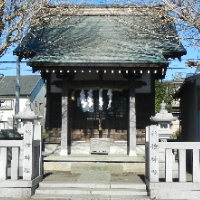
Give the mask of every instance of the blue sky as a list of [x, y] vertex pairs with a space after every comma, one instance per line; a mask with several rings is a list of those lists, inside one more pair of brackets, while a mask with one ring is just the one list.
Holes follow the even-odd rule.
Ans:
[[[187, 73], [194, 73], [196, 69], [195, 67], [193, 68], [186, 67], [185, 64], [186, 60], [189, 59], [199, 60], [200, 62], [200, 49], [195, 49], [191, 47], [188, 47], [187, 50], [187, 55], [183, 56], [182, 55], [182, 60], [181, 62], [177, 59], [170, 61], [170, 62], [166, 75], [165, 80], [171, 80], [175, 77], [176, 73], [181, 72], [183, 77], [185, 77]], [[0, 63], [0, 74], [4, 74], [4, 76], [12, 75], [16, 75], [16, 64], [14, 63]], [[13, 57], [12, 52], [10, 49], [4, 56], [0, 58], [0, 61], [16, 61], [16, 56], [14, 56]], [[24, 63], [22, 63], [21, 66], [21, 75], [29, 75], [33, 74], [31, 68]], [[39, 75], [41, 73], [37, 72], [36, 71], [35, 75]]]
[[165, 80], [171, 80], [175, 77], [176, 73], [181, 72], [183, 77], [186, 77], [186, 74], [189, 73], [195, 73], [196, 69], [196, 67], [191, 68], [186, 66], [185, 63], [187, 60], [188, 59], [194, 60], [196, 61], [200, 61], [200, 48], [198, 48], [186, 47], [187, 53], [187, 55], [181, 57], [181, 62], [177, 59], [170, 61], [170, 62], [165, 78]]
[[[181, 63], [178, 59], [170, 61], [170, 62], [166, 75], [165, 80], [171, 80], [175, 77], [176, 73], [181, 72], [183, 77], [185, 77], [187, 73], [194, 73], [196, 69], [197, 68], [190, 68], [185, 66], [185, 63], [187, 59], [198, 60], [200, 61], [200, 48], [198, 49], [193, 48], [191, 47], [187, 47], [188, 45], [187, 43], [183, 42], [187, 51], [187, 55], [183, 56], [182, 55], [182, 59]], [[12, 75], [16, 75], [16, 64], [12, 63], [0, 63], [0, 74], [4, 74], [5, 76]], [[113, 2], [119, 2], [123, 3], [128, 1], [126, 0], [90, 0], [86, 2], [89, 2], [95, 4], [99, 3], [100, 4], [108, 4]], [[11, 48], [4, 56], [0, 58], [0, 61], [16, 61], [16, 57], [12, 55], [12, 52], [13, 48]], [[21, 75], [30, 75], [33, 73], [32, 72], [31, 68], [24, 63], [22, 64], [21, 65]], [[76, 0], [76, 2], [84, 2], [84, 0]], [[39, 74], [39, 72], [37, 72], [33, 74]], [[55, 0], [51, 0], [53, 1]]]

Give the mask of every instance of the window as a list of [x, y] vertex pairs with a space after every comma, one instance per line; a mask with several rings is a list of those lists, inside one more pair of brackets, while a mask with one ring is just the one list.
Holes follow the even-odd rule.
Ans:
[[9, 110], [13, 109], [13, 100], [9, 99], [0, 99], [0, 110]]

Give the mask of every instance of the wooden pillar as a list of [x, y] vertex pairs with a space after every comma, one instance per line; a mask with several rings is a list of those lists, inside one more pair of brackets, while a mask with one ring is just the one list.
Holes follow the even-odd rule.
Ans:
[[45, 115], [46, 121], [46, 136], [45, 140], [49, 142], [50, 140], [50, 136], [49, 132], [51, 127], [50, 124], [50, 111], [51, 113], [50, 101], [52, 101], [51, 96], [51, 73], [42, 73], [41, 75], [44, 80], [45, 78], [47, 82], [46, 84], [46, 88], [47, 92], [46, 90], [47, 95], [46, 102], [46, 117]]
[[62, 92], [62, 119], [61, 136], [61, 155], [66, 155], [64, 156], [68, 155], [69, 151], [68, 150], [69, 146], [68, 148], [68, 80], [64, 78], [63, 77]]
[[128, 143], [128, 155], [130, 156], [134, 156], [138, 155], [136, 153], [136, 116], [135, 99], [135, 79], [134, 77], [130, 77], [129, 80], [129, 120]]

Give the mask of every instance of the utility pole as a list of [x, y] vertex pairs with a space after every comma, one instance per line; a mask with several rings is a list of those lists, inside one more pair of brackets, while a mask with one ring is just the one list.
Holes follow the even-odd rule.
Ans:
[[[19, 112], [19, 105], [20, 89], [20, 67], [21, 57], [19, 56], [17, 57], [16, 68], [16, 83], [15, 88], [16, 86], [15, 93], [15, 114], [16, 116]], [[16, 119], [14, 119], [14, 130], [17, 130], [18, 126], [18, 120]]]

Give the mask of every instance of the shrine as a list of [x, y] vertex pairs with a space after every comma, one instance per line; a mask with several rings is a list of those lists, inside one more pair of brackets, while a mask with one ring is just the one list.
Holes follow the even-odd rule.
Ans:
[[[76, 12], [69, 14], [70, 10], [67, 5], [63, 7], [64, 15], [57, 17], [55, 8], [50, 6], [45, 9], [53, 14], [50, 19], [42, 18], [40, 24], [31, 28], [32, 29], [13, 53], [21, 58], [29, 58], [26, 64], [32, 67], [33, 72], [40, 71], [42, 77], [46, 82], [47, 86], [46, 125], [46, 141], [50, 143], [56, 143], [60, 144], [61, 150], [61, 155], [68, 155], [73, 153], [71, 147], [73, 143], [83, 144], [89, 144], [97, 139], [96, 147], [90, 153], [102, 153], [109, 154], [113, 144], [119, 143], [126, 145], [126, 154], [130, 156], [136, 156], [137, 134], [143, 131], [147, 125], [151, 124], [150, 116], [154, 116], [155, 80], [164, 78], [169, 63], [168, 58], [179, 58], [187, 53], [178, 40], [169, 41], [171, 40], [157, 38], [147, 30], [140, 27], [142, 26], [153, 26], [153, 11], [152, 14], [152, 19], [137, 11], [134, 6], [80, 6]], [[175, 32], [175, 28], [172, 22], [168, 24], [157, 28], [162, 33], [168, 29]], [[105, 150], [98, 149], [98, 145], [103, 141]], [[159, 13], [159, 5], [155, 8]], [[161, 16], [159, 20], [163, 20]]]

